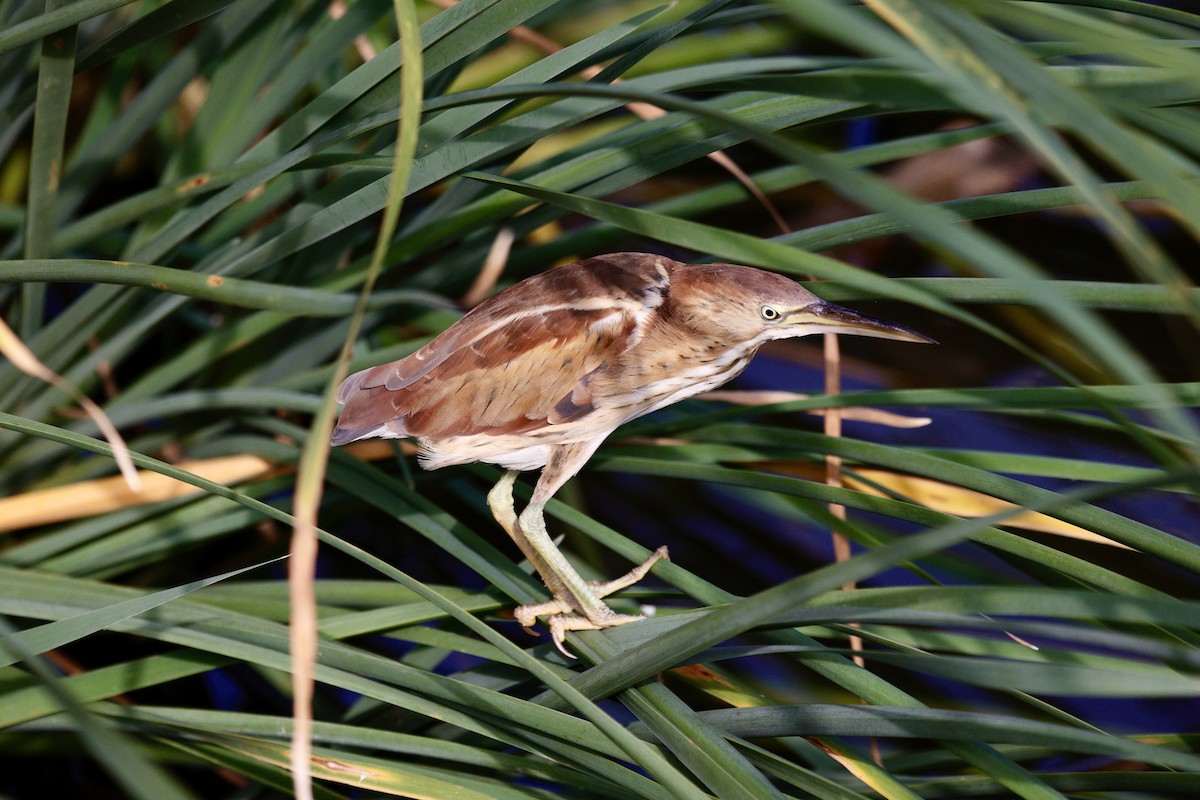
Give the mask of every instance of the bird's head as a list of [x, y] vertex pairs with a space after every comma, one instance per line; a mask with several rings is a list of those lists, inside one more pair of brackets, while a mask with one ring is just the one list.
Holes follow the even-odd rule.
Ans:
[[671, 299], [690, 326], [729, 341], [762, 343], [768, 340], [790, 338], [819, 333], [837, 333], [933, 344], [932, 339], [904, 326], [867, 315], [824, 301], [787, 277], [751, 267], [723, 264], [691, 266], [684, 276], [676, 276], [672, 282]]

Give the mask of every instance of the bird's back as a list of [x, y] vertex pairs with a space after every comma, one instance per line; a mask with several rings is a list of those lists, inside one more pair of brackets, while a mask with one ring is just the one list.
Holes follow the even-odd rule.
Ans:
[[596, 409], [590, 383], [638, 339], [654, 308], [664, 300], [676, 262], [642, 254], [620, 254], [593, 258], [522, 281], [481, 304], [420, 350], [404, 359], [353, 374], [342, 383], [337, 397], [344, 407], [331, 443], [338, 445], [369, 437], [418, 437], [427, 448], [454, 437], [492, 437], [498, 442], [540, 432], [539, 439], [553, 439], [552, 432], [569, 430], [567, 423], [583, 420]]

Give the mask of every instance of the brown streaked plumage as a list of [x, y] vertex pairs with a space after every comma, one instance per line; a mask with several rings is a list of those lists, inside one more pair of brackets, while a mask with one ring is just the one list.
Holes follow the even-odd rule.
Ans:
[[[497, 464], [509, 470], [487, 498], [495, 517], [542, 576], [554, 599], [547, 603], [517, 608], [516, 618], [529, 628], [538, 616], [546, 616], [556, 645], [561, 651], [566, 631], [607, 628], [641, 618], [613, 613], [601, 598], [639, 580], [666, 551], [663, 547], [625, 577], [602, 585], [585, 582], [562, 556], [546, 532], [542, 511], [547, 500], [584, 464], [602, 441], [621, 424], [687, 397], [720, 386], [740, 373], [765, 341], [827, 331], [920, 342], [932, 341], [909, 329], [824, 302], [788, 278], [753, 268], [726, 264], [688, 265], [650, 254], [624, 253], [594, 257], [523, 280], [483, 303], [408, 358], [352, 374], [338, 389], [343, 409], [331, 443], [338, 445], [369, 437], [416, 437], [422, 465], [427, 469], [478, 461]], [[517, 471], [543, 469], [529, 505], [517, 518], [511, 492]]]

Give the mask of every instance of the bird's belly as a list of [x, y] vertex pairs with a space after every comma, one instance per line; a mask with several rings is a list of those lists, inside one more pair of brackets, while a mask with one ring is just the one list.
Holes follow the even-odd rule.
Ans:
[[419, 460], [422, 468], [430, 470], [452, 465], [480, 462], [495, 464], [507, 469], [524, 471], [540, 469], [546, 465], [553, 445], [560, 441], [538, 441], [547, 437], [538, 437], [535, 432], [522, 435], [503, 435], [479, 434], [441, 438], [437, 440], [420, 440]]
[[554, 447], [560, 445], [603, 440], [624, 422], [640, 414], [630, 415], [626, 409], [598, 408], [579, 419], [560, 424], [551, 424], [518, 434], [502, 434], [486, 433], [430, 439], [420, 439], [420, 463], [423, 468], [430, 469], [479, 461], [498, 465], [508, 469], [524, 471], [540, 469], [545, 466]]

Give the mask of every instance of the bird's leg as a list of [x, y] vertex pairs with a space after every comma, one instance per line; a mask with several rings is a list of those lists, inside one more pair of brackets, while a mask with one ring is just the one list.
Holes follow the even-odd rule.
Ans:
[[[547, 617], [556, 647], [570, 657], [574, 657], [563, 649], [562, 644], [567, 630], [592, 630], [638, 620], [644, 617], [633, 615], [614, 615], [618, 620], [607, 625], [594, 622], [584, 617], [567, 616], [577, 610], [577, 606], [572, 606], [567, 599], [556, 599], [544, 603], [523, 605], [514, 610], [514, 615], [526, 629], [530, 629], [538, 617]], [[609, 581], [588, 581], [589, 585], [598, 599], [604, 598], [641, 580], [658, 560], [669, 559], [667, 546], [661, 546], [645, 561], [620, 578]]]
[[646, 561], [618, 579], [604, 582], [586, 582], [561, 553], [547, 532], [543, 514], [544, 506], [562, 484], [577, 471], [599, 444], [598, 440], [584, 444], [559, 446], [554, 448], [528, 505], [518, 518], [515, 513], [512, 491], [517, 472], [508, 471], [488, 494], [488, 504], [498, 522], [510, 536], [540, 575], [553, 596], [550, 602], [520, 606], [513, 612], [517, 622], [530, 629], [539, 617], [546, 617], [555, 646], [570, 658], [563, 644], [566, 631], [602, 629], [643, 619], [640, 615], [617, 614], [603, 602], [603, 598], [640, 580], [658, 560], [668, 557], [666, 547], [660, 548]]
[[[522, 533], [516, 514], [512, 489], [519, 471], [511, 470], [506, 472], [489, 493], [487, 497], [488, 506], [497, 521], [518, 547], [542, 578], [554, 597], [565, 597], [569, 592], [556, 577], [555, 573]], [[546, 603], [519, 606], [513, 614], [524, 628], [531, 629], [537, 616], [568, 614], [573, 611], [573, 606], [557, 599]]]
[[[590, 617], [570, 616], [571, 609], [564, 601], [556, 599], [547, 603], [523, 606], [516, 610], [517, 614], [524, 614], [530, 624], [539, 616], [546, 616], [552, 639], [557, 649], [569, 657], [574, 658], [563, 646], [566, 633], [572, 630], [595, 630], [644, 619], [644, 615], [628, 615], [616, 614], [603, 602], [598, 603], [607, 616], [600, 620]], [[650, 557], [621, 577], [610, 581], [590, 581], [589, 585], [598, 600], [640, 581], [657, 561], [664, 559], [669, 560], [668, 548], [662, 545]]]
[[519, 471], [509, 469], [487, 494], [487, 504], [496, 520], [519, 548], [526, 558], [540, 574], [544, 574], [545, 564], [536, 551], [531, 548], [519, 530], [512, 489]]
[[[541, 558], [547, 569], [541, 575], [554, 597], [551, 602], [518, 607], [513, 614], [524, 627], [531, 627], [537, 616], [546, 616], [554, 645], [565, 655], [574, 658], [563, 646], [566, 632], [572, 630], [593, 630], [625, 624], [643, 619], [644, 615], [628, 615], [616, 613], [603, 602], [601, 597], [628, 585], [638, 578], [628, 579], [639, 571], [643, 574], [661, 557], [658, 553], [629, 574], [608, 584], [597, 585], [584, 580], [569, 563], [555, 545], [546, 530], [543, 513], [544, 501], [539, 501], [536, 496], [518, 518], [518, 530]], [[568, 616], [573, 611], [583, 616]], [[599, 594], [597, 589], [610, 591]]]

